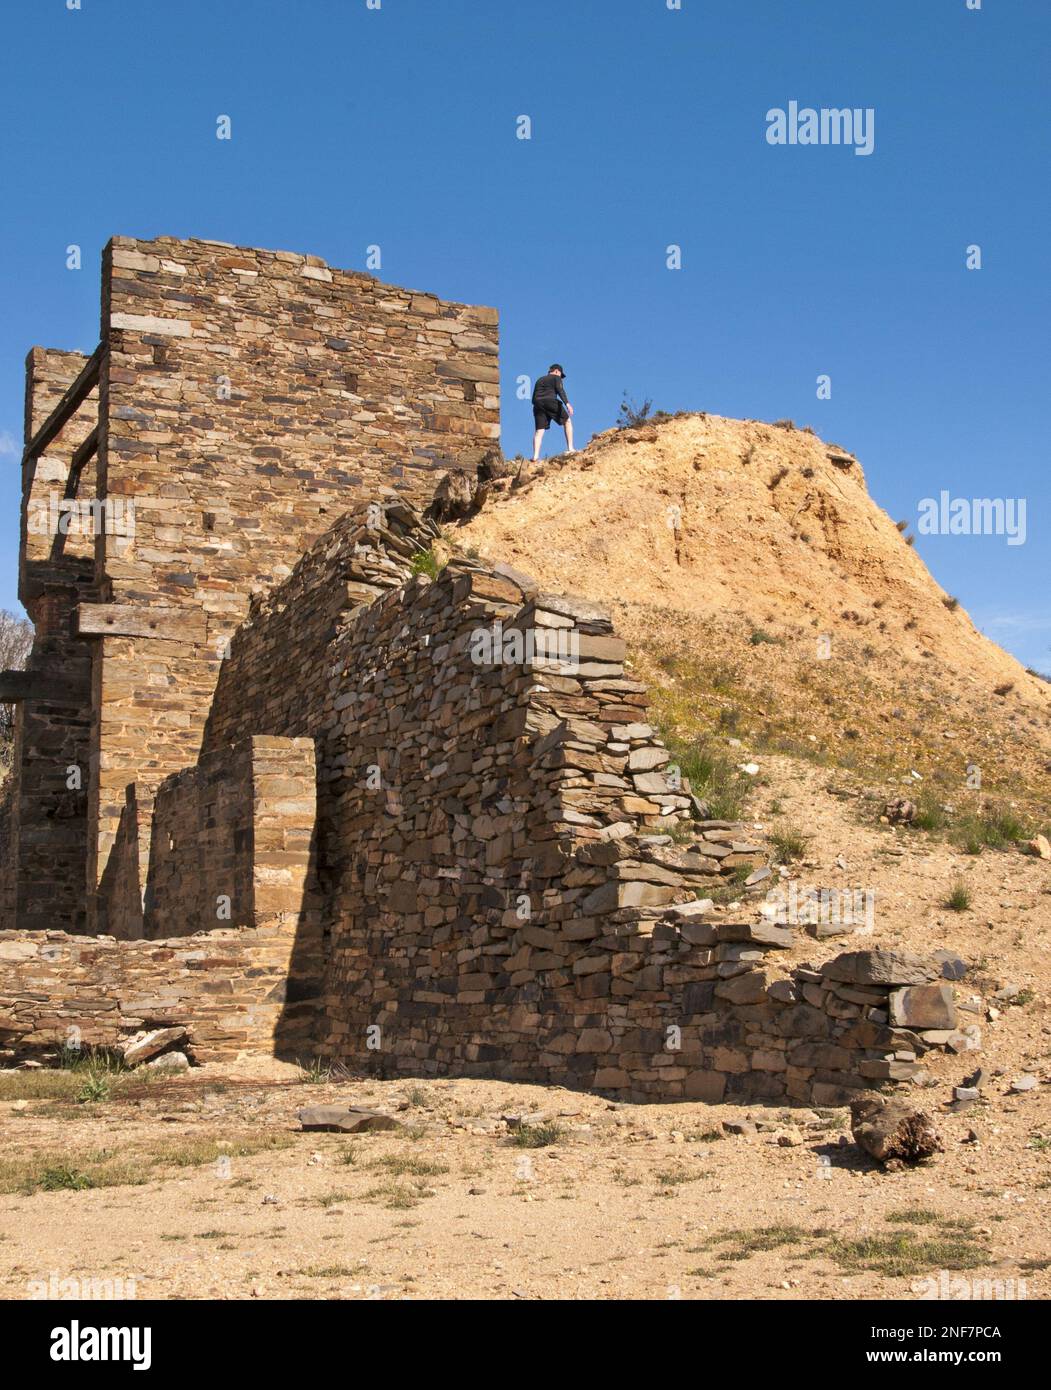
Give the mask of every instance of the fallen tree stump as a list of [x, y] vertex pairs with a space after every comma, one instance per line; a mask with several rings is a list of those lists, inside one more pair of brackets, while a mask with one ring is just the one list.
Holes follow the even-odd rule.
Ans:
[[941, 1141], [926, 1113], [916, 1110], [905, 1102], [894, 1100], [887, 1101], [879, 1097], [867, 1097], [853, 1102], [851, 1108], [853, 1137], [858, 1147], [886, 1167], [893, 1168], [920, 1162], [943, 1150]]

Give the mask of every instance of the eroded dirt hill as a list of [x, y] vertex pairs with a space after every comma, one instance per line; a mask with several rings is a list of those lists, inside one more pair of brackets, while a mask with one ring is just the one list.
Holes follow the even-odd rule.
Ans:
[[871, 499], [859, 461], [808, 431], [700, 414], [600, 434], [579, 454], [546, 461], [526, 482], [490, 499], [479, 515], [449, 533], [454, 542], [523, 568], [549, 587], [608, 602], [633, 651], [637, 673], [651, 684], [663, 719], [690, 734], [712, 727], [890, 779], [917, 770], [946, 795], [966, 786], [966, 767], [979, 765], [983, 789], [1031, 809], [1042, 822], [1051, 798], [1051, 687], [977, 630], [963, 607], [937, 583], [893, 519]]

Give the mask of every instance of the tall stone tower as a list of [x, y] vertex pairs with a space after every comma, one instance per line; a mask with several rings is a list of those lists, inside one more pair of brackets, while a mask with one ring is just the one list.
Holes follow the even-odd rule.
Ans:
[[492, 445], [500, 434], [497, 312], [386, 285], [366, 274], [330, 268], [318, 257], [237, 247], [212, 241], [115, 238], [103, 252], [101, 340], [91, 357], [36, 347], [28, 356], [19, 594], [37, 629], [27, 672], [0, 677], [0, 698], [18, 701], [5, 893], [6, 925], [94, 932], [108, 930], [100, 885], [142, 869], [148, 856], [152, 796], [165, 777], [195, 761], [229, 636], [246, 615], [251, 596], [282, 581], [305, 549], [353, 504], [391, 490], [426, 504], [439, 475], [456, 456]]

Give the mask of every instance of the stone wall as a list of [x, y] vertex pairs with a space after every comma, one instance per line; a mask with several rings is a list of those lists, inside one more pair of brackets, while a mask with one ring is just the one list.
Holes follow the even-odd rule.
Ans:
[[[839, 967], [778, 969], [775, 958], [794, 942], [792, 931], [764, 924], [708, 920], [697, 889], [722, 867], [753, 861], [758, 848], [721, 823], [699, 823], [675, 845], [666, 833], [690, 809], [688, 790], [669, 777], [667, 755], [646, 719], [646, 692], [623, 672], [623, 647], [603, 611], [581, 600], [540, 593], [528, 577], [456, 556], [436, 579], [408, 576], [409, 558], [430, 536], [422, 520], [400, 504], [377, 517], [349, 516], [315, 546], [290, 579], [258, 605], [232, 641], [213, 716], [216, 734], [230, 735], [259, 720], [273, 733], [310, 733], [318, 746], [317, 862], [324, 919], [324, 989], [314, 1037], [318, 1053], [350, 1064], [412, 1074], [447, 1072], [591, 1086], [630, 1098], [786, 1098], [828, 1103], [864, 1086], [906, 1078], [953, 1025], [951, 1000], [938, 985], [929, 1016], [943, 1036], [891, 1020], [891, 996], [910, 984], [937, 980], [937, 965], [898, 956], [845, 957]], [[285, 640], [291, 623], [302, 641]]]
[[[333, 785], [319, 828], [319, 853], [329, 870], [327, 976], [317, 1044], [323, 1055], [387, 1072], [468, 1074], [593, 1087], [629, 1099], [783, 1098], [836, 1104], [860, 1087], [909, 1077], [926, 1047], [940, 1044], [955, 1022], [950, 988], [938, 986], [923, 1010], [900, 1016], [942, 1032], [928, 1040], [893, 1016], [889, 997], [909, 985], [937, 980], [936, 964], [877, 953], [844, 957], [820, 970], [775, 971], [768, 958], [794, 943], [791, 930], [762, 924], [709, 921], [661, 832], [683, 816], [689, 802], [664, 771], [669, 758], [645, 720], [645, 692], [622, 673], [623, 648], [602, 612], [587, 603], [538, 592], [526, 578], [465, 563], [450, 566], [434, 584], [420, 578], [352, 614], [335, 641], [319, 776]], [[518, 654], [515, 633], [550, 655], [557, 636], [566, 660]], [[700, 825], [692, 858], [716, 838], [719, 828]], [[486, 653], [483, 634], [500, 634]]]
[[[228, 638], [245, 616], [251, 595], [281, 584], [308, 546], [356, 501], [390, 489], [423, 502], [452, 455], [488, 445], [498, 434], [497, 312], [384, 285], [369, 275], [330, 268], [316, 257], [235, 247], [213, 242], [114, 238], [104, 254], [103, 281], [100, 485], [106, 497], [135, 499], [134, 540], [106, 535], [99, 550], [98, 596], [115, 610], [111, 627], [94, 642], [97, 667], [92, 738], [94, 777], [90, 799], [92, 883], [103, 878], [132, 782], [140, 799], [197, 756]], [[140, 872], [145, 874], [151, 846], [144, 836], [139, 845]]]
[[204, 748], [217, 747], [257, 732], [293, 737], [320, 732], [327, 698], [331, 644], [349, 613], [409, 579], [413, 557], [429, 549], [439, 534], [437, 526], [388, 492], [376, 501], [354, 505], [301, 559], [287, 580], [276, 588], [253, 599], [246, 618], [227, 645], [205, 730]]
[[[109, 1041], [145, 1023], [187, 1023], [204, 1055], [264, 1045], [290, 1056], [311, 1053], [382, 1073], [480, 1075], [594, 1088], [625, 1099], [782, 1100], [838, 1104], [864, 1088], [910, 1079], [929, 1047], [970, 1046], [937, 963], [888, 952], [849, 953], [819, 967], [780, 968], [776, 959], [795, 943], [791, 928], [713, 915], [697, 888], [727, 860], [753, 862], [739, 827], [690, 820], [689, 784], [677, 782], [646, 714], [645, 690], [623, 672], [623, 646], [602, 609], [563, 595], [546, 594], [517, 572], [456, 556], [436, 579], [410, 574], [412, 556], [434, 530], [399, 501], [374, 516], [365, 546], [361, 516], [344, 518], [252, 614], [230, 644], [230, 680], [218, 689], [215, 734], [237, 734], [161, 785], [154, 802], [144, 930], [163, 940], [114, 942], [73, 955], [68, 939], [50, 935], [55, 960], [40, 956], [42, 938], [10, 937], [0, 947], [15, 964], [0, 1001], [0, 1029], [23, 1049], [51, 1041], [72, 1021], [91, 1023], [85, 1041]], [[240, 928], [178, 935], [213, 922], [216, 896], [225, 890]], [[303, 616], [304, 644], [281, 641], [281, 625]], [[234, 961], [229, 985], [210, 972], [215, 961]], [[265, 736], [240, 736], [253, 721], [272, 725]], [[263, 974], [248, 962], [258, 940]], [[277, 987], [277, 961], [289, 978]]]
[[247, 925], [286, 913], [302, 922], [317, 909], [313, 896], [312, 867], [315, 814], [315, 764], [313, 740], [252, 737], [203, 755], [198, 764], [166, 780], [155, 797], [144, 919], [144, 936], [169, 937], [207, 931], [224, 924]]
[[[93, 595], [94, 539], [75, 526], [64, 533], [56, 527], [58, 501], [64, 497], [74, 450], [91, 431], [97, 412], [97, 393], [90, 394], [83, 409], [63, 429], [32, 467], [23, 470], [20, 548], [19, 595], [35, 627], [34, 643], [25, 668], [32, 692], [15, 706], [12, 768], [6, 794], [9, 820], [4, 921], [35, 929], [56, 928], [79, 931], [87, 928], [86, 891], [88, 830], [86, 817], [90, 746], [91, 652], [75, 635], [75, 606]], [[34, 347], [26, 360], [25, 435], [27, 442], [42, 425], [87, 361], [81, 354]], [[93, 460], [82, 471], [82, 495], [94, 496], [97, 486]]]
[[[165, 780], [152, 800], [141, 804], [129, 798], [100, 896], [101, 914], [118, 939], [167, 938], [212, 930], [226, 924], [249, 925], [285, 915], [299, 922], [303, 931], [315, 930], [318, 917], [314, 879], [315, 761], [313, 740], [252, 737], [208, 751], [196, 764]], [[139, 880], [137, 851], [141, 820], [147, 820], [151, 851], [146, 876]]]
[[123, 941], [53, 932], [0, 931], [0, 1060], [51, 1057], [74, 1038], [84, 1047], [111, 1048], [142, 1028], [182, 1025], [190, 1030], [190, 1054], [198, 1063], [236, 1056], [239, 1052], [278, 1052], [291, 1057], [309, 1055], [308, 1018], [288, 1005], [289, 973], [295, 962], [295, 930], [292, 922], [280, 919], [253, 928], [227, 929], [166, 941]]

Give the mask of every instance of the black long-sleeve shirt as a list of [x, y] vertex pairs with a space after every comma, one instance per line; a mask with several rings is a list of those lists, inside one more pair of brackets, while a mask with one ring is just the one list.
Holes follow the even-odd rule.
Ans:
[[568, 398], [565, 391], [562, 377], [556, 374], [546, 374], [537, 379], [532, 396], [532, 404], [541, 406], [554, 405], [558, 399], [568, 405]]

